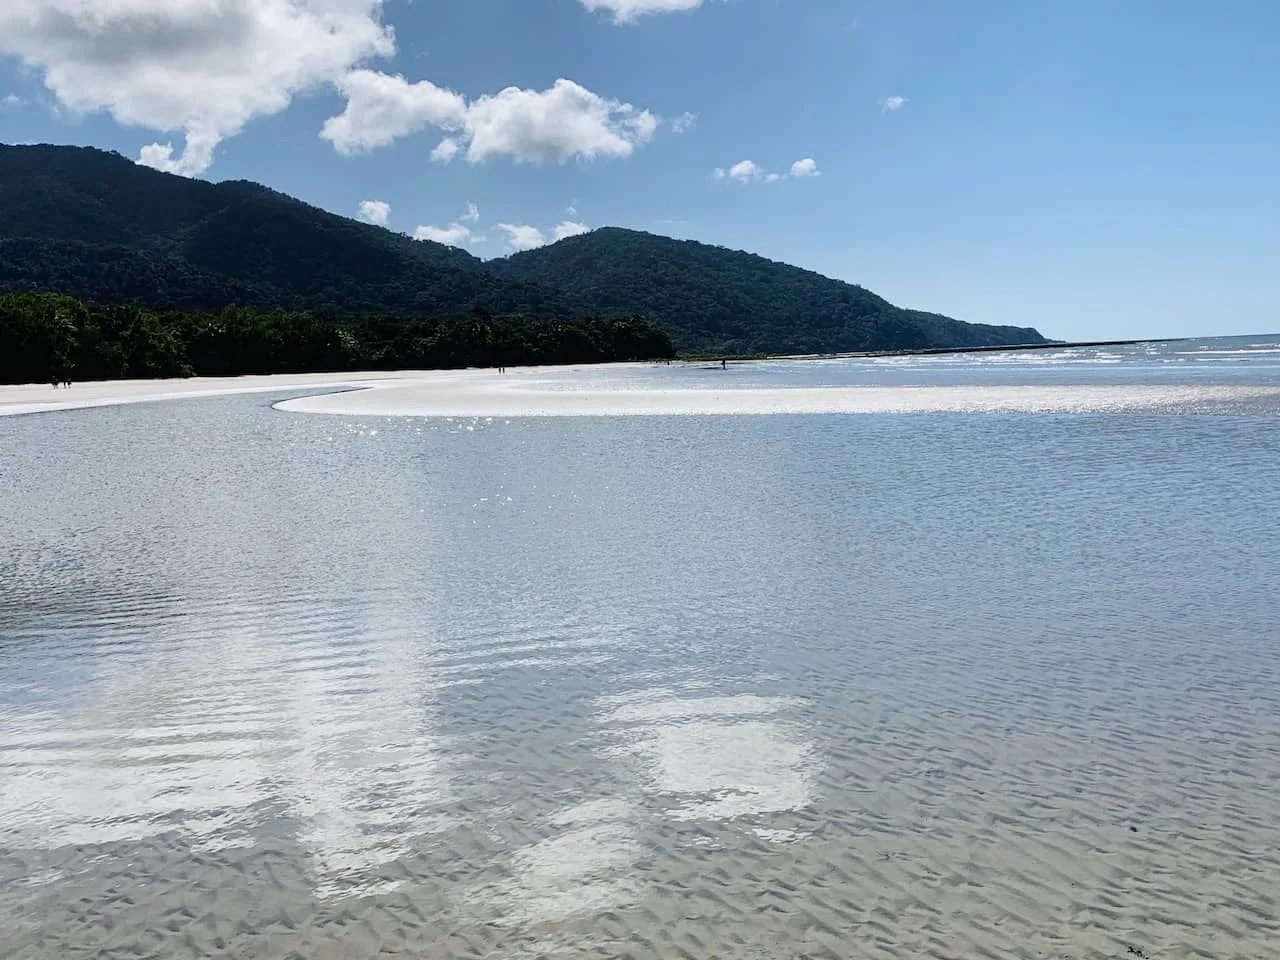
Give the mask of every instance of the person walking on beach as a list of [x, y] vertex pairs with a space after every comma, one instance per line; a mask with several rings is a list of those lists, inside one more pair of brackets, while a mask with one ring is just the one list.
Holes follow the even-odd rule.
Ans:
[[722, 359], [722, 370], [728, 369], [727, 368], [727, 361], [724, 359]]

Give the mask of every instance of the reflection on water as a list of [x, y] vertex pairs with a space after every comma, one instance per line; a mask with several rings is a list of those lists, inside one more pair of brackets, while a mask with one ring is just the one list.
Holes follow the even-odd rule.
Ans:
[[[138, 840], [177, 829], [188, 835], [197, 850], [251, 845], [261, 806], [281, 802], [274, 813], [296, 820], [319, 889], [338, 881], [346, 894], [376, 875], [376, 868], [404, 854], [414, 836], [440, 828], [448, 787], [421, 679], [404, 669], [413, 652], [402, 636], [343, 640], [354, 627], [335, 610], [261, 612], [241, 608], [217, 637], [171, 636], [158, 638], [160, 657], [105, 658], [93, 682], [92, 699], [70, 714], [10, 711], [0, 723], [0, 752], [7, 770], [0, 792], [0, 829], [9, 847], [86, 845]], [[288, 623], [287, 638], [272, 629]]]
[[670, 798], [678, 805], [667, 814], [683, 820], [722, 820], [803, 808], [812, 800], [811, 776], [808, 769], [812, 747], [770, 716], [788, 704], [787, 699], [752, 696], [701, 698], [668, 698], [628, 695], [607, 715], [607, 722], [618, 724], [626, 746], [614, 752], [613, 756], [634, 755], [646, 769], [647, 789]]
[[1280, 936], [1280, 661], [1279, 420], [1271, 415], [914, 416], [453, 421], [330, 418], [275, 413], [264, 396], [6, 418], [0, 433], [0, 956], [39, 960], [72, 956], [324, 958], [398, 953], [434, 957], [782, 957], [1125, 956], [1261, 957]]

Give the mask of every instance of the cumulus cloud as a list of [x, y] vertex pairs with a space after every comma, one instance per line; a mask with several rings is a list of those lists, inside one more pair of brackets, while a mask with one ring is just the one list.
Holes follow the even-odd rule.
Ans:
[[900, 109], [907, 101], [906, 97], [894, 95], [884, 98], [881, 102], [882, 112], [886, 113]]
[[509, 250], [518, 252], [543, 246], [548, 242], [545, 234], [538, 228], [527, 225], [500, 223], [495, 226], [507, 235], [507, 245]]
[[154, 143], [141, 150], [140, 161], [177, 174], [196, 175], [208, 169], [219, 142], [240, 132], [250, 120], [284, 111], [295, 95], [337, 81], [367, 58], [394, 54], [394, 32], [380, 21], [381, 0], [31, 0], [5, 0], [0, 5], [0, 55], [13, 55], [40, 75], [61, 106], [77, 114], [105, 109], [117, 123], [182, 134], [186, 142], [178, 153], [172, 143]]
[[742, 183], [746, 183], [759, 180], [764, 176], [764, 171], [756, 162], [749, 160], [743, 160], [728, 168], [727, 173], [728, 177]]
[[[455, 129], [461, 126], [468, 110], [463, 96], [424, 80], [411, 84], [402, 76], [361, 69], [349, 73], [338, 81], [338, 90], [348, 99], [343, 113], [328, 119], [321, 130], [321, 136], [330, 141], [339, 152], [346, 154], [366, 151], [389, 144], [396, 139], [430, 126]], [[445, 148], [444, 161], [456, 154], [456, 143], [453, 148]], [[444, 149], [443, 142], [436, 150]]]
[[811, 158], [804, 158], [793, 163], [787, 175], [768, 171], [760, 165], [750, 160], [744, 160], [728, 168], [715, 168], [712, 173], [713, 178], [719, 180], [731, 179], [743, 184], [758, 182], [772, 183], [788, 178], [802, 178], [819, 176], [820, 174], [816, 161]]
[[698, 115], [690, 112], [686, 112], [670, 120], [669, 124], [673, 133], [682, 134], [693, 130], [697, 123]]
[[472, 104], [466, 117], [466, 133], [469, 139], [468, 160], [475, 163], [496, 155], [509, 155], [519, 162], [538, 163], [561, 162], [577, 156], [588, 160], [597, 156], [620, 157], [629, 155], [637, 146], [651, 140], [659, 122], [653, 114], [601, 96], [571, 81], [560, 78], [549, 90], [535, 91], [510, 87], [493, 96], [482, 97]]
[[449, 134], [431, 153], [433, 162], [449, 163], [465, 146], [468, 162], [479, 163], [496, 156], [508, 156], [522, 163], [562, 163], [572, 158], [624, 157], [652, 139], [660, 122], [653, 113], [597, 94], [569, 80], [561, 79], [544, 91], [511, 87], [468, 103], [459, 95], [426, 81], [410, 83], [403, 77], [357, 69], [337, 84], [348, 100], [344, 112], [326, 121], [321, 134], [342, 153], [354, 153], [379, 147], [429, 126], [442, 128]]
[[688, 11], [701, 6], [703, 0], [579, 0], [588, 11], [606, 11], [611, 13], [616, 23], [630, 23], [642, 15]]
[[555, 226], [554, 235], [554, 239], [558, 241], [590, 232], [590, 227], [583, 223], [574, 221], [563, 221]]
[[391, 207], [387, 202], [375, 200], [364, 200], [358, 206], [357, 218], [363, 222], [379, 226], [386, 227], [389, 222]]

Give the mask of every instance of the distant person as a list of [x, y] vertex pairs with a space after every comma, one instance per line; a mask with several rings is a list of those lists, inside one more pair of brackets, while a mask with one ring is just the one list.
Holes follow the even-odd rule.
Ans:
[[722, 369], [727, 369], [727, 361], [723, 358], [721, 362], [722, 364]]

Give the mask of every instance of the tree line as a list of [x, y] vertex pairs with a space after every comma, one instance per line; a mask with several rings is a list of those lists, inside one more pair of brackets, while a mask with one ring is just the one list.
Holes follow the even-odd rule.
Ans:
[[328, 313], [278, 311], [266, 312], [236, 307], [207, 312], [152, 310], [135, 304], [89, 305], [71, 297], [44, 293], [0, 294], [0, 383], [17, 383], [399, 369], [433, 369], [669, 359], [675, 355], [669, 336], [655, 325], [635, 316], [596, 316], [564, 321], [533, 320], [520, 315], [491, 316], [483, 307], [459, 317], [342, 316]]

